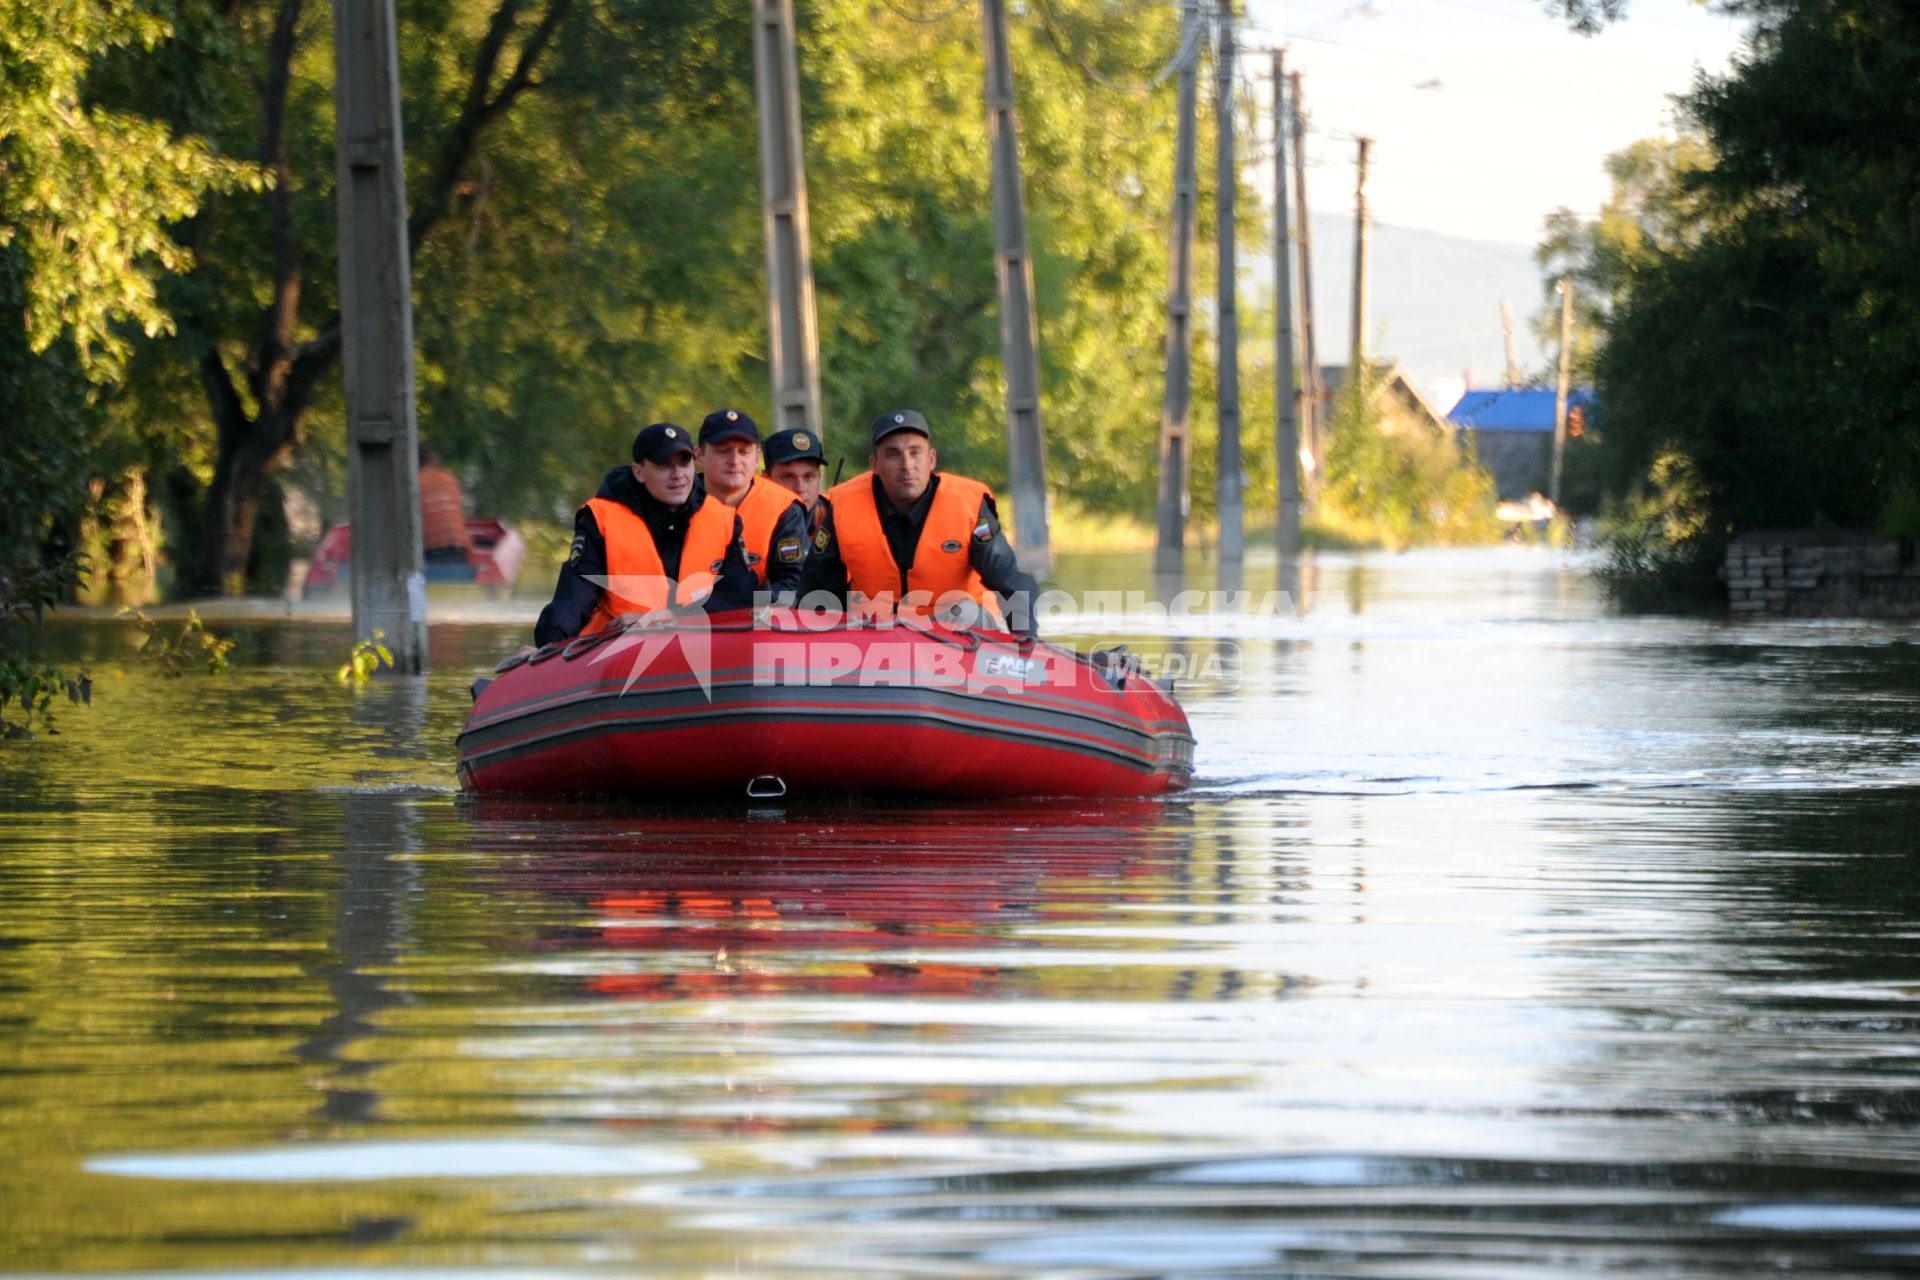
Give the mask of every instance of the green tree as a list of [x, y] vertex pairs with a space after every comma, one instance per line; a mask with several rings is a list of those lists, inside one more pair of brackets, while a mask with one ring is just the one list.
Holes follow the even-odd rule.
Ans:
[[1769, 527], [1870, 525], [1908, 508], [1920, 482], [1920, 385], [1911, 356], [1920, 334], [1920, 10], [1870, 0], [1757, 0], [1754, 44], [1727, 76], [1701, 82], [1682, 104], [1706, 135], [1715, 160], [1687, 181], [1706, 224], [1695, 237], [1656, 252], [1636, 271], [1608, 326], [1599, 372], [1611, 446], [1626, 475], [1640, 474], [1663, 454], [1685, 459], [1706, 512], [1700, 537], [1719, 540], [1733, 530]]
[[[1565, 207], [1548, 216], [1534, 257], [1542, 272], [1542, 303], [1530, 322], [1537, 341], [1557, 359], [1561, 311], [1558, 287], [1563, 277], [1572, 276], [1575, 294], [1571, 372], [1574, 385], [1592, 385], [1601, 335], [1611, 314], [1633, 287], [1636, 272], [1661, 254], [1671, 254], [1699, 241], [1705, 227], [1703, 200], [1688, 180], [1711, 165], [1711, 151], [1697, 132], [1686, 132], [1675, 138], [1645, 138], [1607, 157], [1604, 166], [1612, 188], [1596, 219], [1585, 220]], [[1556, 375], [1552, 361], [1534, 379], [1540, 385], [1552, 385]]]
[[1461, 449], [1451, 434], [1392, 402], [1384, 368], [1370, 365], [1345, 380], [1337, 394], [1328, 430], [1326, 477], [1315, 518], [1318, 534], [1396, 550], [1422, 544], [1469, 544], [1494, 541], [1500, 529], [1494, 517], [1496, 494], [1492, 477]]
[[155, 6], [90, 0], [0, 0], [0, 245], [16, 241], [27, 272], [24, 323], [31, 349], [40, 354], [62, 338], [71, 342], [82, 370], [97, 381], [112, 380], [132, 350], [124, 329], [132, 324], [150, 337], [173, 331], [173, 321], [158, 299], [157, 278], [192, 267], [192, 254], [168, 234], [169, 224], [193, 215], [209, 192], [265, 188], [265, 174], [252, 166], [217, 156], [202, 138], [178, 135], [162, 121], [88, 102], [84, 91], [95, 65], [111, 51], [131, 46], [150, 51], [173, 33]]
[[[190, 579], [201, 590], [239, 590], [244, 583], [254, 532], [270, 477], [297, 455], [311, 410], [337, 367], [340, 349], [331, 214], [334, 169], [330, 11], [299, 0], [266, 3], [181, 3], [182, 26], [191, 24], [196, 38], [181, 44], [183, 65], [146, 63], [127, 78], [131, 84], [176, 70], [185, 84], [213, 80], [203, 91], [169, 104], [230, 150], [254, 155], [276, 180], [263, 197], [216, 199], [182, 231], [196, 262], [178, 284], [179, 337], [153, 357], [161, 366], [145, 384], [149, 409], [173, 419], [192, 443], [177, 455], [201, 491]], [[421, 3], [403, 6], [403, 71], [411, 208], [407, 231], [414, 251], [472, 197], [467, 175], [480, 141], [535, 87], [537, 70], [570, 6], [570, 0]], [[214, 49], [228, 54], [210, 73], [204, 59]]]

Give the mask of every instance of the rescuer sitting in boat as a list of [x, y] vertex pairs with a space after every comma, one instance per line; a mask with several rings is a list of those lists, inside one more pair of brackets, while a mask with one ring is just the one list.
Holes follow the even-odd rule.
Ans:
[[610, 470], [596, 495], [578, 510], [570, 556], [561, 569], [552, 601], [543, 610], [535, 627], [534, 642], [543, 645], [602, 629], [624, 614], [701, 607], [711, 613], [751, 607], [757, 582], [745, 559], [742, 515], [704, 491], [695, 477], [692, 434], [675, 424], [662, 422], [643, 427], [632, 444], [633, 464]]
[[709, 414], [700, 427], [698, 459], [706, 494], [738, 512], [743, 526], [746, 564], [755, 577], [757, 586], [769, 590], [775, 603], [792, 605], [801, 589], [808, 543], [807, 512], [792, 491], [760, 475], [761, 441], [755, 421], [737, 409], [722, 409]]
[[807, 593], [827, 592], [853, 615], [949, 618], [955, 605], [973, 604], [965, 612], [1005, 618], [1013, 631], [1034, 635], [1032, 609], [1039, 589], [1034, 577], [1019, 568], [1015, 553], [1001, 530], [992, 493], [984, 484], [959, 475], [939, 473], [927, 421], [913, 409], [882, 413], [871, 425], [870, 470], [832, 488], [816, 528], [806, 573]]
[[790, 490], [799, 497], [811, 522], [817, 527], [825, 500], [822, 490], [824, 459], [821, 441], [817, 435], [804, 430], [786, 430], [768, 436], [763, 447], [767, 479]]

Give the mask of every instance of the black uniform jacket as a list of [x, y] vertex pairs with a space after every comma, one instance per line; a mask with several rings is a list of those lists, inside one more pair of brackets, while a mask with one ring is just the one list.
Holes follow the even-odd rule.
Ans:
[[[1038, 581], [1019, 567], [1015, 552], [1001, 528], [992, 496], [983, 496], [977, 522], [988, 525], [989, 537], [969, 539], [969, 560], [986, 587], [1000, 596], [1009, 627], [1022, 634], [1034, 634], [1033, 610], [1039, 593]], [[917, 546], [941, 478], [937, 472], [920, 498], [905, 512], [898, 511], [884, 492], [877, 476], [873, 478], [876, 503], [892, 557], [904, 575], [912, 566]], [[823, 500], [817, 513], [814, 540], [806, 564], [806, 593], [826, 592], [845, 607], [850, 584], [835, 532], [831, 504]]]
[[[598, 604], [602, 590], [588, 579], [607, 576], [607, 557], [604, 537], [590, 507], [583, 504], [576, 514], [575, 535], [567, 562], [561, 568], [552, 601], [543, 609], [534, 632], [535, 644], [545, 644], [579, 635]], [[651, 533], [667, 577], [678, 578], [688, 522], [704, 501], [710, 500], [698, 479], [688, 501], [671, 508], [652, 497], [625, 464], [609, 471], [595, 497], [617, 501], [641, 517]], [[711, 613], [751, 607], [757, 583], [744, 558], [741, 521], [735, 515], [734, 534], [713, 590], [700, 607]]]

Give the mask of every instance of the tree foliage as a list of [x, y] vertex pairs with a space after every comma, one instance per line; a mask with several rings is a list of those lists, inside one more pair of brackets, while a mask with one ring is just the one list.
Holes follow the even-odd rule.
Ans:
[[[750, 0], [695, 5], [659, 0], [400, 0], [402, 70], [421, 429], [468, 481], [472, 506], [511, 518], [551, 519], [572, 507], [649, 419], [693, 420], [724, 403], [767, 417], [766, 328]], [[330, 517], [344, 515], [329, 10], [311, 0], [170, 0], [168, 40], [103, 44], [80, 82], [85, 107], [103, 118], [163, 121], [178, 145], [220, 167], [190, 215], [170, 204], [171, 248], [150, 262], [151, 303], [175, 325], [131, 330], [123, 377], [82, 412], [62, 382], [35, 390], [75, 420], [89, 477], [150, 472], [182, 580], [203, 590], [234, 589], [260, 570], [254, 527], [277, 511], [276, 483], [310, 490]], [[800, 6], [800, 71], [828, 449], [862, 466], [862, 425], [880, 409], [911, 402], [936, 423], [944, 463], [998, 483], [1004, 476], [1004, 421], [979, 25], [973, 6], [824, 0]], [[1049, 0], [1017, 14], [1013, 29], [1053, 489], [1100, 510], [1150, 506], [1161, 372], [1174, 84], [1159, 76], [1178, 43], [1177, 12], [1156, 0]], [[1196, 430], [1210, 427], [1209, 407], [1196, 398]]]
[[31, 349], [42, 353], [63, 337], [71, 341], [83, 371], [99, 382], [115, 378], [131, 352], [128, 324], [152, 338], [173, 331], [173, 321], [158, 298], [157, 278], [192, 267], [191, 252], [168, 233], [169, 225], [193, 215], [208, 192], [264, 188], [267, 176], [255, 166], [219, 157], [201, 137], [179, 135], [162, 120], [83, 101], [83, 88], [99, 60], [116, 49], [152, 50], [172, 34], [171, 26], [153, 6], [107, 0], [0, 0], [0, 245], [16, 240], [28, 275], [23, 319]]
[[1464, 455], [1450, 432], [1392, 402], [1384, 368], [1371, 365], [1343, 382], [1335, 399], [1327, 451], [1327, 474], [1315, 517], [1321, 531], [1361, 543], [1397, 550], [1424, 544], [1471, 544], [1495, 540], [1499, 527], [1495, 520], [1496, 492], [1492, 478], [1469, 453]]
[[[1711, 165], [1710, 149], [1699, 133], [1688, 131], [1675, 138], [1659, 137], [1640, 140], [1605, 159], [1611, 190], [1596, 219], [1585, 220], [1565, 207], [1548, 216], [1534, 259], [1542, 270], [1542, 304], [1531, 319], [1534, 335], [1544, 350], [1558, 352], [1561, 317], [1560, 282], [1570, 276], [1575, 287], [1570, 369], [1573, 385], [1592, 385], [1602, 330], [1633, 287], [1638, 273], [1662, 255], [1678, 252], [1700, 240], [1706, 218], [1702, 199], [1688, 179]], [[1553, 379], [1551, 368], [1540, 376], [1543, 384]]]
[[1627, 474], [1641, 473], [1665, 452], [1683, 454], [1697, 475], [1711, 533], [1769, 527], [1874, 525], [1920, 486], [1920, 378], [1911, 353], [1920, 347], [1920, 10], [1877, 0], [1765, 0], [1752, 47], [1727, 76], [1703, 81], [1682, 105], [1706, 135], [1714, 161], [1686, 178], [1686, 195], [1697, 214], [1681, 242], [1658, 248], [1634, 271], [1611, 319], [1598, 367], [1610, 439]]

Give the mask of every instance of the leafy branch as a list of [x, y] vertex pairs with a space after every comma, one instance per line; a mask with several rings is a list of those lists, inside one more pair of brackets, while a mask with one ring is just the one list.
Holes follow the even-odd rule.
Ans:
[[191, 660], [204, 661], [208, 674], [223, 674], [229, 667], [228, 655], [236, 645], [235, 641], [217, 636], [207, 629], [195, 610], [189, 609], [187, 618], [176, 633], [170, 633], [164, 624], [137, 610], [122, 608], [122, 616], [131, 613], [135, 626], [147, 637], [138, 652], [140, 658], [154, 663], [162, 678], [180, 678]]
[[360, 640], [352, 648], [348, 662], [339, 667], [336, 678], [342, 683], [357, 686], [367, 683], [382, 667], [393, 669], [395, 665], [391, 651], [384, 643], [384, 632], [376, 629], [370, 638]]

